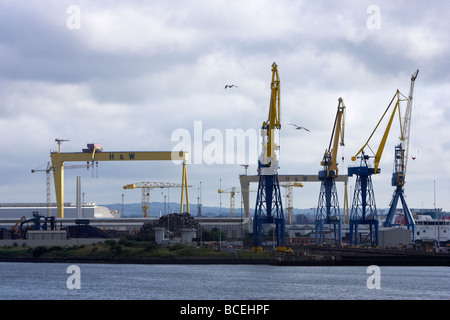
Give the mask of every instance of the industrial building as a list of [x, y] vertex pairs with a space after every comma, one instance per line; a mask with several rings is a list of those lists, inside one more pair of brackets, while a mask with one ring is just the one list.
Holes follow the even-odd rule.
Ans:
[[[141, 217], [139, 218], [129, 218], [121, 217], [105, 206], [98, 206], [94, 203], [83, 204], [80, 211], [75, 204], [66, 203], [65, 208], [65, 218], [57, 218], [57, 206], [50, 207], [50, 212], [47, 205], [43, 203], [5, 203], [0, 205], [0, 229], [2, 230], [0, 243], [9, 244], [7, 240], [11, 240], [11, 230], [24, 223], [30, 223], [34, 226], [36, 217], [40, 222], [41, 226], [40, 230], [29, 230], [25, 239], [14, 239], [15, 242], [24, 243], [31, 246], [34, 244], [40, 245], [44, 243], [48, 244], [52, 241], [57, 241], [61, 244], [72, 244], [73, 240], [57, 232], [61, 229], [70, 226], [84, 224], [101, 229], [109, 234], [114, 238], [138, 232], [145, 223], [157, 224], [158, 218]], [[198, 224], [201, 228], [198, 230], [189, 230], [182, 242], [190, 242], [185, 239], [199, 237], [202, 229], [210, 231], [215, 228], [219, 229], [224, 236], [224, 240], [231, 241], [240, 241], [250, 233], [252, 229], [251, 218], [226, 218], [196, 217]], [[50, 221], [50, 217], [55, 228], [50, 231], [50, 227], [44, 229], [43, 225]], [[164, 229], [162, 234], [158, 234], [158, 239], [164, 239], [165, 234]], [[46, 215], [49, 211], [51, 215]]]

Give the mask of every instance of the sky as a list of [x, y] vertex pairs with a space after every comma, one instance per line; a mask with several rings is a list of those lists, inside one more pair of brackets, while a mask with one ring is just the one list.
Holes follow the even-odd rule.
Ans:
[[[51, 153], [57, 150], [56, 138], [70, 140], [61, 144], [61, 152], [80, 152], [89, 143], [101, 143], [104, 151], [172, 151], [183, 149], [191, 154], [187, 168], [191, 213], [201, 191], [203, 205], [229, 207], [229, 195], [216, 192], [220, 187], [225, 190], [239, 186], [239, 175], [245, 172], [243, 164], [249, 164], [248, 173], [255, 176], [257, 156], [251, 146], [238, 149], [231, 155], [227, 133], [257, 133], [268, 116], [272, 63], [277, 63], [280, 80], [281, 129], [279, 133], [279, 174], [317, 174], [325, 150], [328, 146], [340, 96], [346, 105], [345, 126], [345, 146], [339, 148], [339, 174], [346, 174], [348, 166], [358, 165], [350, 160], [366, 142], [397, 90], [408, 96], [411, 75], [419, 68], [414, 93], [405, 192], [409, 208], [441, 208], [450, 211], [450, 74], [450, 22], [446, 14], [450, 11], [450, 3], [436, 0], [425, 1], [323, 1], [292, 0], [286, 1], [246, 0], [101, 1], [65, 0], [14, 1], [1, 0], [0, 7], [0, 131], [2, 136], [0, 166], [0, 202], [46, 202], [45, 172], [31, 173], [31, 169], [45, 169]], [[182, 165], [169, 161], [145, 162], [101, 162], [96, 173], [82, 169], [65, 170], [65, 201], [76, 202], [76, 177], [81, 176], [85, 201], [101, 204], [116, 203], [136, 203], [142, 199], [139, 190], [123, 190], [123, 185], [144, 181], [181, 183]], [[394, 158], [394, 147], [399, 141], [399, 120], [394, 120], [380, 163], [381, 173], [372, 177], [377, 208], [388, 208], [394, 189], [391, 185]], [[294, 188], [294, 208], [313, 208], [317, 206], [320, 184], [307, 182], [303, 188]], [[151, 191], [150, 201], [180, 201], [180, 192], [177, 188]], [[371, 140], [371, 149], [377, 149], [386, 126], [384, 121]], [[337, 187], [342, 208], [343, 202], [343, 185], [338, 183]], [[349, 177], [349, 193], [353, 192], [356, 177]], [[311, 131], [296, 130], [290, 123], [303, 126]], [[256, 192], [251, 192], [250, 206], [254, 207]], [[241, 199], [238, 193], [236, 201], [238, 207]], [[238, 86], [225, 89], [228, 83]]]

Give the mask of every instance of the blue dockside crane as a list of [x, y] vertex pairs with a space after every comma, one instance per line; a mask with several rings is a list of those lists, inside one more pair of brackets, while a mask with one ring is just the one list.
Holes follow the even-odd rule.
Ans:
[[350, 240], [349, 242], [350, 246], [358, 246], [358, 225], [369, 225], [369, 230], [368, 234], [370, 247], [377, 247], [378, 245], [379, 223], [377, 213], [375, 197], [373, 189], [372, 180], [371, 176], [376, 173], [380, 173], [380, 169], [369, 167], [368, 161], [370, 157], [362, 152], [360, 159], [360, 166], [348, 168], [348, 175], [350, 176], [357, 175], [352, 205], [350, 216], [349, 227]]
[[259, 182], [253, 224], [253, 251], [262, 251], [262, 244], [263, 224], [275, 224], [275, 234], [277, 246], [277, 250], [285, 247], [285, 222], [281, 198], [280, 186], [278, 176], [278, 168], [279, 168], [277, 156], [275, 152], [278, 148], [275, 142], [275, 132], [281, 129], [280, 116], [280, 80], [276, 63], [274, 62], [272, 66], [272, 71], [271, 94], [268, 120], [263, 122], [261, 131], [262, 137], [262, 151], [258, 161], [258, 170]]
[[345, 108], [342, 98], [338, 98], [339, 102], [331, 137], [328, 149], [326, 149], [321, 163], [323, 170], [319, 171], [318, 176], [321, 183], [321, 187], [319, 195], [318, 205], [315, 217], [315, 244], [323, 244], [323, 224], [330, 224], [333, 226], [334, 238], [334, 244], [340, 244], [342, 237], [342, 221], [339, 208], [338, 196], [335, 181], [335, 179], [338, 175], [337, 153], [339, 145], [344, 146]]

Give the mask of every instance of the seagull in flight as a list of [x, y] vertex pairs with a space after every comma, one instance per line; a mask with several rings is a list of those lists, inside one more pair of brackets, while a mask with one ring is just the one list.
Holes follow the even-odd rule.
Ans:
[[234, 87], [238, 88], [238, 86], [231, 84], [233, 85], [225, 85], [225, 89]]
[[296, 125], [296, 124], [291, 123], [289, 124], [295, 126], [297, 130], [301, 130], [302, 129], [307, 131], [310, 132], [310, 130], [309, 130], [304, 127]]

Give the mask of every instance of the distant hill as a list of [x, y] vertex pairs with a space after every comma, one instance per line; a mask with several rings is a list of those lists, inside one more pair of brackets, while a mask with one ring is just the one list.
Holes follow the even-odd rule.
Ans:
[[[152, 202], [150, 205], [150, 217], [158, 217], [170, 213], [179, 212], [180, 204], [175, 202], [166, 203], [160, 202]], [[302, 209], [294, 208], [294, 224], [305, 224], [314, 223], [314, 209]], [[230, 208], [222, 207], [216, 207], [202, 206], [202, 216], [209, 217], [230, 217]], [[141, 203], [128, 203], [124, 205], [124, 217], [142, 217], [142, 212]], [[122, 213], [122, 203], [115, 203], [113, 204], [103, 204], [101, 205], [113, 210], [117, 210]], [[197, 204], [190, 204], [190, 214], [197, 217], [198, 209]], [[387, 215], [388, 209], [378, 209], [379, 216]], [[235, 209], [235, 217], [241, 217], [241, 207]], [[442, 212], [441, 216], [444, 218], [450, 219], [450, 213], [446, 212]], [[251, 216], [254, 212], [254, 208], [250, 208]], [[428, 214], [425, 211], [424, 214]]]
[[[124, 212], [122, 213], [122, 203], [115, 203], [113, 204], [100, 204], [103, 206], [107, 207], [112, 210], [117, 210], [121, 213], [123, 217], [142, 217], [142, 212], [141, 203], [128, 203], [124, 204]], [[165, 214], [175, 212], [179, 212], [180, 204], [175, 202], [168, 203], [158, 202], [152, 202], [149, 209], [150, 217], [158, 217]], [[202, 206], [202, 216], [213, 217], [230, 217], [230, 208], [218, 207]], [[294, 218], [299, 215], [300, 219], [299, 223], [304, 223], [314, 217], [314, 213], [313, 209], [294, 209]], [[198, 210], [197, 204], [190, 204], [190, 213], [196, 217]], [[241, 217], [241, 207], [235, 209], [235, 217]], [[253, 216], [254, 209], [250, 209]], [[243, 215], [243, 208], [242, 213]]]

